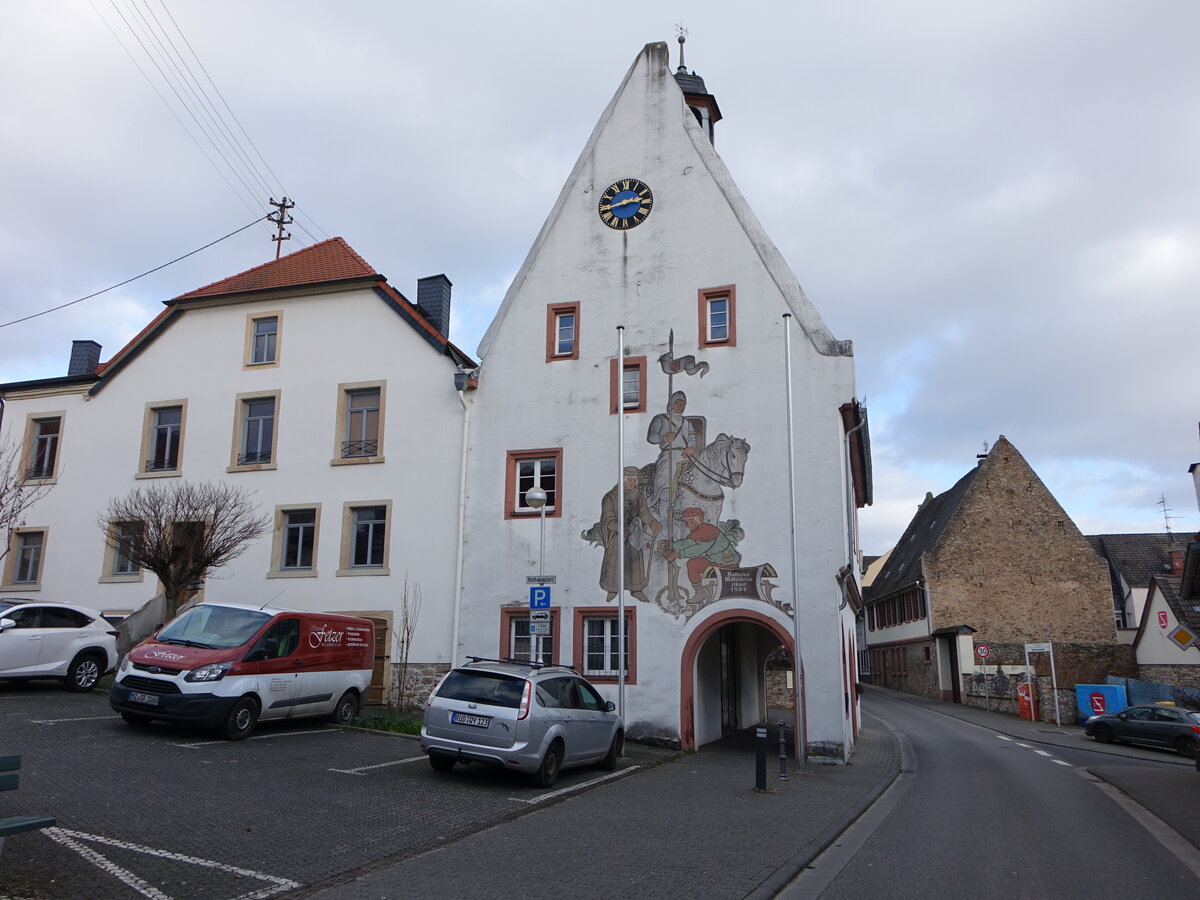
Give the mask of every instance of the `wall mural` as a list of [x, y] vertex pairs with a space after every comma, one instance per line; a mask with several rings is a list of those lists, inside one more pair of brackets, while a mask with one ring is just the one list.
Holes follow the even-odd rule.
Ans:
[[601, 500], [601, 519], [581, 534], [581, 538], [603, 549], [599, 582], [610, 603], [615, 599], [619, 582], [618, 553], [620, 514], [625, 526], [624, 570], [625, 590], [639, 602], [652, 603], [673, 616], [689, 619], [708, 604], [725, 598], [751, 599], [769, 603], [791, 616], [791, 606], [772, 599], [777, 574], [770, 562], [746, 566], [739, 545], [746, 535], [739, 519], [721, 519], [726, 493], [741, 486], [751, 445], [744, 439], [721, 433], [708, 442], [706, 417], [688, 414], [688, 394], [674, 388], [675, 375], [704, 377], [711, 366], [690, 356], [674, 357], [673, 331], [659, 362], [668, 379], [666, 408], [651, 419], [646, 440], [659, 451], [654, 461], [642, 466], [625, 466], [622, 485], [611, 488]]

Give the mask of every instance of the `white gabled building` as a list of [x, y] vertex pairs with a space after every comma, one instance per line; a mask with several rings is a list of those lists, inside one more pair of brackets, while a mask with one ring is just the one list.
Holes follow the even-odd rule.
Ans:
[[385, 659], [394, 652], [404, 589], [423, 597], [410, 662], [445, 668], [452, 640], [464, 412], [453, 376], [475, 364], [447, 341], [451, 284], [443, 275], [420, 280], [413, 305], [338, 237], [170, 300], [161, 314], [111, 360], [99, 365], [99, 345], [76, 341], [69, 376], [0, 385], [4, 405], [0, 437], [22, 443], [28, 478], [52, 487], [11, 537], [0, 597], [25, 596], [70, 601], [118, 614], [140, 609], [160, 590], [154, 575], [132, 568], [108, 547], [96, 517], [112, 498], [166, 478], [243, 486], [273, 522], [273, 530], [227, 567], [212, 573], [202, 588], [204, 599], [261, 602], [302, 610], [353, 612], [378, 620], [377, 697], [390, 687]]
[[[851, 344], [834, 339], [735, 185], [711, 141], [720, 110], [695, 73], [671, 72], [666, 44], [646, 45], [601, 117], [481, 344], [478, 389], [472, 392], [461, 622], [454, 656], [528, 656], [573, 664], [619, 700], [618, 521], [625, 519], [625, 604], [629, 652], [624, 709], [629, 736], [693, 748], [765, 717], [765, 658], [799, 636], [802, 664], [801, 721], [810, 757], [844, 762], [857, 734], [855, 611], [859, 604], [856, 510], [870, 501], [870, 466], [865, 411], [856, 400]], [[526, 577], [538, 573], [542, 552], [540, 514], [526, 502], [525, 491], [536, 484], [548, 491], [543, 565], [553, 575], [549, 635], [532, 634]], [[793, 558], [785, 336], [790, 333], [795, 480]], [[624, 421], [623, 474], [618, 455], [618, 409]], [[615, 486], [628, 475], [623, 517]], [[624, 358], [617, 366], [618, 328], [623, 328]]]

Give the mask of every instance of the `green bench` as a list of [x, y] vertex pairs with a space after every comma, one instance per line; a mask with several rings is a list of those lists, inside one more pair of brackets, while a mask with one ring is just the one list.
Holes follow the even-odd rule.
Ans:
[[[49, 827], [56, 824], [56, 818], [29, 816], [0, 817], [0, 854], [2, 854], [5, 838], [10, 835]], [[20, 755], [0, 755], [0, 791], [17, 790], [19, 783]]]

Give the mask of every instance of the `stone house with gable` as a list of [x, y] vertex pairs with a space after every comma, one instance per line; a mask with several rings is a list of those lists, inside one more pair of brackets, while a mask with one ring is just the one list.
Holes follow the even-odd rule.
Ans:
[[[1064, 699], [1071, 684], [1131, 672], [1133, 661], [1128, 648], [1117, 648], [1107, 569], [1017, 448], [1001, 434], [989, 452], [951, 488], [938, 496], [928, 495], [865, 594], [864, 614], [872, 683], [950, 702], [973, 702], [965, 688], [973, 676], [985, 674], [975, 648], [984, 643], [990, 652], [985, 671], [995, 671], [995, 666], [1023, 667], [1025, 642], [1054, 643], [1058, 683]], [[1038, 675], [1050, 672], [1044, 655], [1036, 659]]]
[[1108, 567], [1115, 622], [1119, 638], [1127, 643], [1132, 643], [1136, 636], [1153, 578], [1161, 576], [1181, 576], [1188, 540], [1186, 536], [1165, 532], [1155, 533], [1107, 534], [1089, 535], [1085, 538]]

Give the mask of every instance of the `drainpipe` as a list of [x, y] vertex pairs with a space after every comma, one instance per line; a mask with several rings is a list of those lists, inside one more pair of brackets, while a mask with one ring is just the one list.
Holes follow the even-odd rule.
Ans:
[[456, 394], [464, 410], [460, 472], [458, 523], [454, 600], [452, 627], [451, 668], [457, 665], [462, 602], [466, 495], [468, 451], [471, 406], [466, 403], [464, 395], [468, 379], [468, 375], [460, 370], [456, 375]]

